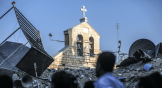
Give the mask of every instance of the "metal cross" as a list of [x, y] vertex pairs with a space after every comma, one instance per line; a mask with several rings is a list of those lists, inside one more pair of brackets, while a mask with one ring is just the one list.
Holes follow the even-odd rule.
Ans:
[[83, 17], [85, 17], [85, 13], [87, 10], [86, 11], [84, 4], [81, 9], [82, 12], [83, 10]]

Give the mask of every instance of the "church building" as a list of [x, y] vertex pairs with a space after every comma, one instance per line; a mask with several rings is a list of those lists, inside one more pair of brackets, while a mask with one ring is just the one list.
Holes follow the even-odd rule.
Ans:
[[84, 5], [81, 9], [82, 12], [83, 10], [83, 18], [80, 19], [80, 23], [64, 31], [65, 41], [65, 45], [62, 49], [52, 56], [54, 60], [54, 62], [49, 66], [50, 70], [52, 68], [58, 69], [69, 68], [81, 68], [86, 67], [95, 68], [95, 64], [97, 61], [98, 54], [100, 54], [101, 53], [100, 48], [100, 36], [97, 32], [88, 22], [87, 16], [86, 18], [85, 16], [85, 12], [88, 10], [86, 10]]

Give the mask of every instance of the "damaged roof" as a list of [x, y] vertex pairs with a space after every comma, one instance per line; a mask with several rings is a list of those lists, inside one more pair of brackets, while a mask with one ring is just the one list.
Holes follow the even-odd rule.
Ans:
[[67, 49], [69, 46], [66, 46], [64, 47], [52, 56], [53, 58], [59, 54], [60, 53]]

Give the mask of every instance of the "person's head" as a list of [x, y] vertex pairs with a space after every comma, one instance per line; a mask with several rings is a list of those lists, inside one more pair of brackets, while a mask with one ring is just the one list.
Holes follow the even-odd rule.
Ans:
[[77, 81], [75, 77], [71, 74], [67, 73], [64, 71], [58, 71], [60, 72], [56, 72], [52, 77], [52, 88], [77, 88], [78, 84], [77, 86]]
[[13, 83], [12, 78], [6, 75], [0, 75], [0, 86], [4, 88], [13, 88]]
[[97, 77], [99, 77], [105, 73], [108, 72], [112, 72], [113, 70], [113, 69], [115, 62], [116, 57], [115, 56], [112, 52], [104, 52], [100, 54], [97, 61], [96, 72]]
[[162, 79], [161, 75], [157, 72], [154, 73], [150, 75], [145, 77], [141, 77], [138, 85], [138, 88], [162, 88]]
[[138, 84], [138, 88], [154, 88], [155, 84], [152, 78], [148, 76], [144, 77], [141, 77], [139, 83]]
[[94, 88], [94, 84], [93, 86], [94, 81], [87, 81], [86, 83], [85, 81], [84, 88]]
[[24, 88], [22, 85], [21, 81], [19, 80], [15, 80], [13, 84], [14, 87], [17, 88]]

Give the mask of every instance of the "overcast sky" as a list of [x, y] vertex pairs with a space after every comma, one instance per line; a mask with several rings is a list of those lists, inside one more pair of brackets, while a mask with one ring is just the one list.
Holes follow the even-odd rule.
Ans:
[[[82, 18], [82, 13], [80, 10], [83, 4], [88, 11], [84, 14], [88, 19], [88, 23], [101, 35], [100, 40], [100, 50], [103, 51], [107, 50], [112, 51], [116, 51], [118, 46], [117, 39], [117, 33], [116, 24], [118, 19], [119, 27], [119, 38], [122, 42], [121, 47], [121, 53], [128, 53], [130, 47], [133, 42], [139, 39], [145, 38], [151, 40], [156, 45], [162, 41], [162, 0], [15, 0], [16, 4], [15, 5], [19, 10], [40, 32], [43, 44], [45, 49], [50, 55], [54, 55], [57, 52], [64, 47], [64, 43], [61, 42], [51, 41], [48, 35], [50, 32], [53, 35], [52, 39], [64, 41], [64, 36], [63, 31], [75, 25], [80, 23], [78, 19]], [[0, 20], [0, 43], [7, 37], [15, 30], [19, 27], [14, 10], [13, 9]], [[12, 0], [0, 0], [0, 17], [8, 10], [12, 7]], [[22, 32], [20, 30], [7, 40], [10, 41], [17, 42], [25, 44], [27, 41]], [[29, 46], [29, 44], [26, 45]]]

